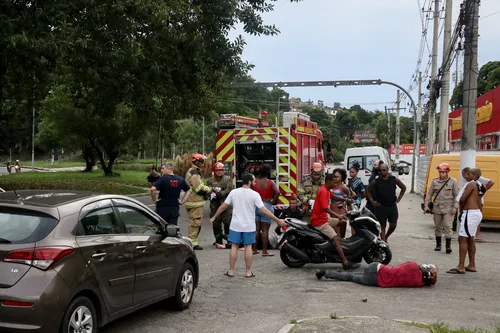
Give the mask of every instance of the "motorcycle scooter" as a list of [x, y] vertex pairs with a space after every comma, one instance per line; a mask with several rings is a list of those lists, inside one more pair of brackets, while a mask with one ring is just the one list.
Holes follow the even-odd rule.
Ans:
[[[292, 268], [299, 268], [308, 263], [318, 264], [325, 263], [341, 263], [340, 258], [331, 240], [306, 222], [297, 219], [289, 218], [285, 218], [286, 225], [281, 228], [282, 232], [278, 242], [278, 248], [280, 248], [280, 258], [285, 265]], [[380, 239], [381, 226], [372, 212], [366, 208], [360, 209], [355, 204], [350, 204], [351, 209], [346, 215], [351, 226], [354, 231], [354, 235], [348, 238], [342, 240], [342, 248], [345, 256], [349, 262], [359, 263], [364, 259], [367, 263], [378, 262], [386, 265], [390, 263], [392, 255], [389, 245]]]

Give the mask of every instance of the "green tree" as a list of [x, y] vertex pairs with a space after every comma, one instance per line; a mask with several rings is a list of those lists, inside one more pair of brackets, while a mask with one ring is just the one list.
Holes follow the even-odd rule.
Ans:
[[[478, 87], [477, 91], [478, 97], [495, 88], [500, 86], [500, 61], [491, 61], [482, 66], [478, 74], [478, 78], [477, 83]], [[460, 81], [456, 87], [454, 88], [453, 93], [450, 99], [450, 107], [454, 110], [462, 106], [463, 102], [463, 81]]]
[[[43, 92], [43, 89], [35, 89], [35, 84], [48, 73], [54, 72], [52, 85], [44, 84], [44, 89], [54, 86], [64, 86], [68, 91], [75, 110], [88, 120], [79, 124], [87, 135], [83, 136], [96, 152], [106, 175], [111, 175], [113, 163], [130, 140], [149, 123], [158, 121], [158, 102], [170, 121], [188, 116], [198, 118], [209, 115], [216, 105], [215, 96], [223, 91], [228, 81], [245, 74], [251, 66], [240, 59], [245, 41], [240, 37], [233, 41], [229, 39], [228, 32], [238, 23], [242, 22], [245, 32], [256, 35], [273, 35], [279, 32], [275, 25], [265, 25], [260, 14], [274, 10], [271, 0], [246, 0], [229, 2], [225, 0], [205, 1], [182, 0], [166, 2], [112, 0], [96, 4], [78, 0], [68, 6], [66, 2], [8, 2], [6, 11], [1, 10], [3, 21], [10, 22], [23, 15], [29, 17], [13, 24], [1, 32], [0, 43], [4, 46], [8, 44], [10, 53], [2, 48], [0, 77], [3, 88], [17, 70], [25, 73], [22, 82], [28, 82], [30, 76], [35, 78], [30, 90]], [[23, 59], [27, 53], [31, 57], [29, 62]], [[64, 131], [56, 125], [54, 131]], [[34, 104], [37, 95], [33, 94]]]

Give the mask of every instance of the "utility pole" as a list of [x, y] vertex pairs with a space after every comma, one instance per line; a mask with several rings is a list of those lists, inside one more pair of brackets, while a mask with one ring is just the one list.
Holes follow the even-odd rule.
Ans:
[[417, 169], [417, 156], [420, 157], [420, 125], [422, 118], [422, 72], [419, 72], [418, 79], [418, 100], [416, 110], [414, 110], [414, 118], [415, 116], [414, 125], [414, 132], [413, 139], [414, 145], [413, 149], [412, 166], [412, 174], [411, 189], [410, 193], [415, 193], [414, 189], [415, 185], [415, 176]]
[[390, 110], [389, 112], [386, 105], [385, 107], [385, 114], [387, 118], [388, 126], [388, 130], [390, 134], [391, 125], [390, 120]]
[[395, 140], [395, 162], [399, 164], [400, 144], [400, 92], [401, 91], [397, 90], [396, 109], [396, 119]]
[[[475, 167], [476, 157], [476, 121], [477, 99], [477, 84], [478, 62], [478, 46], [479, 0], [467, 0], [465, 6], [465, 15], [467, 22], [465, 29], [464, 56], [464, 70], [463, 93], [462, 130], [461, 144], [460, 165], [461, 170], [466, 167]], [[461, 177], [462, 186], [466, 181]]]
[[452, 10], [453, 0], [446, 0], [444, 31], [443, 53], [442, 78], [440, 109], [439, 144], [439, 152], [444, 153], [448, 151], [448, 137], [449, 105], [450, 83], [450, 79], [451, 57], [449, 57], [451, 45], [452, 17]]
[[202, 154], [205, 155], [205, 119], [203, 115], [202, 120]]
[[434, 0], [435, 7], [434, 10], [434, 20], [433, 35], [432, 58], [432, 67], [431, 88], [431, 92], [429, 101], [428, 120], [428, 136], [426, 154], [428, 156], [432, 155], [434, 145], [436, 137], [436, 124], [435, 120], [436, 116], [436, 96], [434, 92], [438, 72], [437, 59], [438, 55], [439, 23], [439, 17], [440, 11], [439, 4], [439, 0]]

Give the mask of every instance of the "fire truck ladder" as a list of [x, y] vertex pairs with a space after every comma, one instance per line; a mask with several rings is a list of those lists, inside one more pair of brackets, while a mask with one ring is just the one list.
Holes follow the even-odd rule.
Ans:
[[286, 185], [288, 189], [291, 187], [290, 180], [290, 133], [289, 129], [282, 128], [278, 128], [278, 138], [277, 143], [278, 157], [277, 170], [278, 168], [277, 178], [278, 188], [282, 184]]

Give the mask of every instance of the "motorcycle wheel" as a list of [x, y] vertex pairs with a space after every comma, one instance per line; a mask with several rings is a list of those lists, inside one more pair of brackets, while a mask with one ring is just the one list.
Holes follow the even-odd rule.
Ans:
[[303, 267], [306, 263], [299, 260], [295, 258], [287, 251], [286, 250], [283, 246], [280, 250], [280, 257], [283, 263], [287, 266], [291, 268], [299, 268]]
[[375, 262], [387, 265], [391, 262], [392, 258], [392, 253], [389, 247], [381, 247], [377, 246], [371, 248], [365, 253], [363, 257], [365, 261], [369, 264]]

